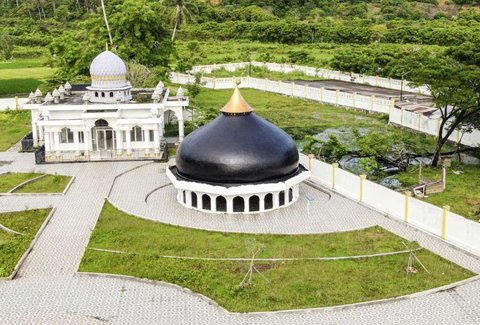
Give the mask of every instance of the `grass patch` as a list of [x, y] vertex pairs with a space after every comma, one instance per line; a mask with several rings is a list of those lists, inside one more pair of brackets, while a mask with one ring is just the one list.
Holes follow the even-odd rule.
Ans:
[[15, 187], [16, 186], [28, 180], [32, 179], [41, 175], [42, 174], [30, 172], [32, 173], [17, 173], [7, 172], [9, 173], [1, 174], [0, 177], [0, 193], [5, 193], [9, 191]]
[[[479, 221], [480, 217], [480, 166], [460, 165], [454, 165], [454, 168], [447, 168], [447, 185], [446, 190], [442, 193], [433, 194], [422, 200], [440, 207], [447, 205], [451, 206], [451, 211], [473, 220]], [[398, 175], [398, 179], [406, 186], [412, 186], [418, 184], [418, 167], [411, 167], [405, 172]], [[422, 175], [427, 178], [433, 180], [441, 180], [442, 168], [424, 167], [422, 170]], [[461, 173], [457, 175], [452, 171], [460, 171]]]
[[19, 189], [16, 193], [62, 193], [70, 181], [72, 177], [68, 176], [56, 175], [48, 175], [32, 182], [27, 184]]
[[[16, 193], [62, 193], [72, 178], [71, 176], [65, 176], [54, 174], [56, 175], [48, 175], [25, 185], [16, 191]], [[5, 193], [24, 182], [42, 175], [38, 173], [12, 173], [11, 172], [0, 175], [0, 193]]]
[[[297, 141], [304, 139], [305, 135], [314, 135], [330, 128], [360, 128], [382, 132], [387, 132], [401, 137], [406, 135], [416, 152], [422, 154], [434, 149], [435, 141], [434, 137], [388, 126], [388, 115], [374, 114], [358, 110], [342, 108], [324, 104], [251, 89], [242, 89], [242, 95], [255, 110], [257, 114], [280, 127], [292, 136]], [[217, 111], [227, 103], [232, 94], [232, 90], [214, 90], [202, 88], [200, 93], [192, 102], [193, 106], [199, 107], [199, 111], [204, 111], [210, 109]]]
[[52, 209], [39, 209], [37, 210], [29, 210], [17, 212], [0, 213], [0, 223], [8, 228], [23, 234], [23, 235], [10, 234], [0, 229], [0, 277], [7, 277], [12, 273], [16, 264], [27, 249], [51, 210]]
[[20, 59], [13, 61], [0, 62], [0, 96], [25, 94], [35, 90], [38, 87], [47, 80], [53, 76], [55, 69], [49, 67], [45, 67], [45, 61], [42, 57], [35, 59]]
[[309, 76], [300, 71], [296, 71], [288, 73], [284, 73], [280, 72], [270, 71], [263, 67], [256, 67], [252, 66], [250, 70], [248, 66], [242, 69], [238, 69], [234, 72], [231, 72], [224, 69], [224, 68], [212, 71], [210, 74], [203, 74], [204, 76], [209, 77], [223, 78], [240, 77], [244, 77], [249, 76], [249, 72], [251, 77], [264, 79], [277, 80], [289, 81], [300, 80], [320, 80], [321, 78], [314, 76]]
[[407, 276], [404, 271], [407, 261], [407, 254], [354, 260], [332, 261], [262, 262], [255, 264], [272, 283], [267, 283], [257, 274], [253, 274], [253, 285], [242, 288], [238, 286], [248, 269], [249, 262], [181, 260], [163, 259], [161, 255], [193, 256], [198, 257], [251, 257], [251, 242], [264, 245], [265, 249], [256, 257], [304, 257], [357, 255], [404, 250], [403, 239], [379, 227], [374, 227], [363, 230], [319, 235], [285, 235], [226, 233], [197, 230], [148, 221], [122, 213], [107, 202], [104, 206], [97, 224], [91, 236], [88, 248], [99, 248], [124, 251], [128, 254], [117, 254], [87, 249], [80, 266], [79, 271], [122, 274], [174, 283], [210, 297], [228, 310], [240, 312], [276, 310], [328, 306], [373, 300], [403, 295], [428, 289], [471, 277], [472, 273], [426, 250], [422, 250], [417, 254], [432, 274], [419, 270], [418, 274]]
[[4, 111], [0, 113], [0, 151], [4, 151], [6, 150], [19, 141], [31, 130], [31, 122], [30, 111]]

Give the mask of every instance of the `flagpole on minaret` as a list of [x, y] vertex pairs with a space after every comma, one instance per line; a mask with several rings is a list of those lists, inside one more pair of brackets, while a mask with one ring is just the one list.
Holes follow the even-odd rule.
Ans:
[[104, 2], [104, 0], [101, 0], [101, 4], [104, 18], [106, 26], [107, 29], [110, 42], [111, 45], [113, 45], [113, 42], [107, 17]]

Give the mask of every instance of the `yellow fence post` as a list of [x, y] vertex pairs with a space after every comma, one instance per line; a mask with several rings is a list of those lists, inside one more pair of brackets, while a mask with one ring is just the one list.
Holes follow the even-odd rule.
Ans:
[[371, 101], [370, 110], [372, 110], [373, 112], [374, 107], [375, 95], [371, 95]]
[[352, 105], [355, 109], [356, 107], [356, 97], [357, 93], [355, 92], [353, 92], [352, 97], [352, 104], [354, 105]]
[[443, 207], [443, 211], [442, 228], [442, 239], [444, 239], [446, 238], [446, 234], [447, 218], [448, 213], [450, 210], [450, 206], [446, 205], [444, 206]]
[[18, 96], [15, 96], [15, 105], [17, 111], [19, 108], [19, 101]]
[[336, 171], [339, 165], [337, 164], [339, 163], [333, 163], [332, 166], [332, 189], [335, 189], [336, 183]]
[[363, 175], [359, 175], [360, 181], [360, 196], [359, 198], [360, 202], [363, 202], [364, 183], [365, 179], [366, 179], [367, 175], [361, 174]]
[[409, 204], [410, 198], [412, 194], [411, 191], [406, 191], [405, 194], [405, 205], [404, 218], [404, 222], [407, 223], [408, 223], [409, 213]]
[[336, 92], [336, 104], [338, 107], [339, 101], [339, 89], [337, 89]]
[[323, 101], [324, 95], [324, 89], [322, 86], [320, 89], [320, 101], [324, 102]]
[[310, 154], [308, 155], [309, 161], [309, 170], [312, 170], [312, 161], [314, 157], [314, 154]]
[[421, 128], [421, 122], [422, 114], [419, 113], [418, 116], [418, 124], [417, 128], [420, 132]]
[[291, 83], [291, 95], [293, 98], [294, 94], [294, 85], [295, 85], [293, 81]]
[[304, 97], [307, 98], [308, 96], [308, 84], [305, 84], [305, 93]]
[[402, 106], [401, 111], [401, 124], [403, 127], [404, 123], [404, 114], [405, 110]]
[[213, 81], [213, 89], [216, 89], [216, 79], [214, 76]]

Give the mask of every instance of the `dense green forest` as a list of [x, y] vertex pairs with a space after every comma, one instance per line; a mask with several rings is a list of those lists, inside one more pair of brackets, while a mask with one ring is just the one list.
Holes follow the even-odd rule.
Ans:
[[[442, 51], [448, 46], [457, 46], [467, 43], [480, 44], [480, 0], [462, 0], [444, 1], [430, 0], [418, 1], [396, 0], [332, 0], [234, 0], [212, 1], [182, 0], [107, 0], [105, 4], [112, 35], [112, 45], [122, 57], [140, 66], [155, 67], [158, 74], [164, 74], [166, 68], [173, 65], [185, 69], [194, 64], [203, 63], [201, 56], [181, 54], [173, 44], [192, 43], [185, 46], [195, 52], [195, 41], [211, 42], [226, 41], [273, 43], [304, 46], [308, 44], [313, 48], [346, 45], [339, 49], [331, 60], [317, 60], [309, 51], [301, 50], [288, 56], [287, 61], [298, 63], [307, 63], [350, 71], [399, 77], [399, 72], [390, 66], [392, 61], [402, 58], [419, 49], [435, 52]], [[86, 74], [89, 62], [109, 41], [99, 0], [3, 0], [0, 5], [0, 57], [7, 59], [48, 55], [51, 65], [60, 67], [57, 78], [63, 79]], [[276, 59], [267, 55], [264, 59]]]

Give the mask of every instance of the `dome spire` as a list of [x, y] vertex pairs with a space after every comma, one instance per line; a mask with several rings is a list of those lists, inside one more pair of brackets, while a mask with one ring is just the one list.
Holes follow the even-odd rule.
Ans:
[[234, 91], [229, 101], [220, 111], [229, 115], [244, 115], [249, 113], [253, 111], [252, 107], [250, 106], [242, 96], [239, 89], [239, 86], [241, 82], [238, 78], [235, 82], [236, 84]]

